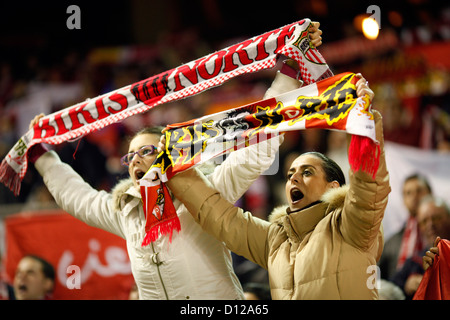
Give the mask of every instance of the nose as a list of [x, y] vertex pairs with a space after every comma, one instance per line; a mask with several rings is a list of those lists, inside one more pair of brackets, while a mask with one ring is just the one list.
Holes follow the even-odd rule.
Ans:
[[299, 180], [298, 172], [297, 171], [292, 173], [291, 172], [291, 177], [288, 179], [292, 182], [298, 182]]
[[15, 275], [15, 280], [19, 281], [23, 281], [25, 277], [25, 273], [20, 271], [17, 271]]
[[130, 165], [135, 162], [139, 162], [140, 160], [140, 158], [138, 154], [136, 153], [135, 153], [132, 158], [130, 162]]

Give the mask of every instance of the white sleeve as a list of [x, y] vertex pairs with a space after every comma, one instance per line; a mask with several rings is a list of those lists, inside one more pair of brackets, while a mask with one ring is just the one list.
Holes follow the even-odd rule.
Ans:
[[123, 238], [125, 238], [120, 220], [119, 213], [114, 211], [112, 205], [112, 197], [110, 193], [96, 190], [83, 180], [79, 174], [68, 165], [62, 162], [56, 152], [50, 151], [41, 156], [35, 163], [35, 167], [43, 178], [45, 184], [59, 206], [68, 213], [87, 224], [107, 231], [115, 234]]
[[[272, 165], [280, 146], [284, 139], [284, 135], [277, 135], [272, 139], [232, 152], [224, 162], [219, 166], [215, 170], [208, 178], [216, 190], [220, 192], [225, 199], [232, 203], [236, 202], [248, 189], [255, 180]], [[294, 79], [279, 72], [277, 72], [276, 76], [271, 86], [267, 91], [264, 97], [266, 99], [298, 88], [301, 84], [298, 80]]]
[[216, 167], [213, 173], [208, 178], [214, 188], [227, 200], [232, 203], [236, 202], [248, 189], [253, 182], [265, 171], [270, 167], [274, 160], [279, 147], [284, 139], [282, 135], [278, 135], [270, 140], [232, 152], [222, 164]]

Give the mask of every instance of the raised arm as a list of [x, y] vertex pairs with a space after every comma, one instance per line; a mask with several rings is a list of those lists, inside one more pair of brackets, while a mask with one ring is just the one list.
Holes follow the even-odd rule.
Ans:
[[124, 238], [119, 218], [119, 213], [114, 212], [112, 206], [111, 195], [105, 191], [100, 191], [96, 190], [83, 180], [81, 176], [68, 165], [62, 162], [56, 152], [50, 151], [42, 155], [35, 163], [36, 168], [43, 178], [45, 184], [59, 206], [68, 213], [87, 224], [110, 232]]
[[[388, 195], [390, 192], [389, 176], [385, 160], [384, 140], [381, 114], [377, 111], [373, 110], [375, 120], [376, 134], [376, 138], [380, 144], [380, 148], [379, 167], [374, 178], [370, 175], [362, 171], [354, 172], [350, 169], [349, 178], [350, 187], [346, 197], [342, 217], [342, 221], [341, 230], [344, 237], [347, 242], [363, 250], [367, 250], [374, 242], [379, 235], [381, 225], [388, 199]], [[361, 77], [357, 84], [358, 96], [368, 94], [373, 98], [373, 93], [368, 87], [365, 79]], [[350, 146], [351, 136], [349, 135], [347, 141]]]
[[[64, 210], [76, 218], [92, 226], [97, 227], [115, 234], [123, 238], [124, 236], [120, 222], [118, 213], [114, 212], [112, 206], [111, 195], [104, 191], [97, 191], [84, 181], [80, 175], [68, 165], [62, 162], [56, 152], [49, 151], [40, 144], [30, 148], [29, 155], [30, 161], [35, 164], [35, 167], [42, 177], [45, 184], [59, 206]], [[32, 126], [44, 115], [42, 114], [37, 116], [31, 121], [30, 126]]]

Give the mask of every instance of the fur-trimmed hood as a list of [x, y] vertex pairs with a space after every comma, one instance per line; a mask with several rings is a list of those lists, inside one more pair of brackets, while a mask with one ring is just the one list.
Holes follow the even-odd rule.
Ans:
[[131, 200], [132, 198], [137, 196], [137, 194], [134, 194], [133, 190], [136, 190], [133, 188], [133, 183], [131, 179], [132, 178], [128, 178], [120, 181], [119, 182], [111, 191], [113, 203], [113, 207], [115, 211], [120, 211], [124, 208], [125, 204]]
[[[123, 210], [124, 206], [130, 201], [134, 198], [141, 198], [140, 194], [133, 186], [133, 182], [131, 178], [126, 178], [119, 181], [117, 185], [112, 189], [111, 194], [112, 192], [113, 206], [114, 210], [119, 211]], [[208, 161], [197, 168], [206, 176], [208, 176], [212, 174], [214, 170], [217, 166], [213, 161]]]
[[[343, 207], [345, 198], [349, 190], [349, 185], [345, 185], [338, 188], [333, 188], [324, 193], [321, 199], [321, 202], [328, 203], [330, 208], [330, 209], [334, 209]], [[288, 214], [287, 212], [288, 206], [286, 205], [275, 207], [272, 212], [268, 218], [269, 222], [273, 223], [274, 222], [278, 222], [280, 219]]]

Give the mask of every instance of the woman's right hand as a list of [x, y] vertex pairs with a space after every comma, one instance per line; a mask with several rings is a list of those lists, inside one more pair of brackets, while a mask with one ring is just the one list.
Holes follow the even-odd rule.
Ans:
[[39, 120], [45, 116], [46, 115], [42, 113], [40, 114], [35, 116], [31, 121], [29, 125], [29, 129], [32, 129], [39, 121]]
[[[41, 156], [49, 150], [43, 143], [38, 143], [32, 146], [31, 146], [27, 154], [28, 159], [31, 163], [35, 163], [40, 156]], [[45, 116], [46, 115], [42, 113], [40, 114], [35, 116], [31, 121], [29, 125], [29, 129], [31, 130], [39, 121], [39, 120]]]

